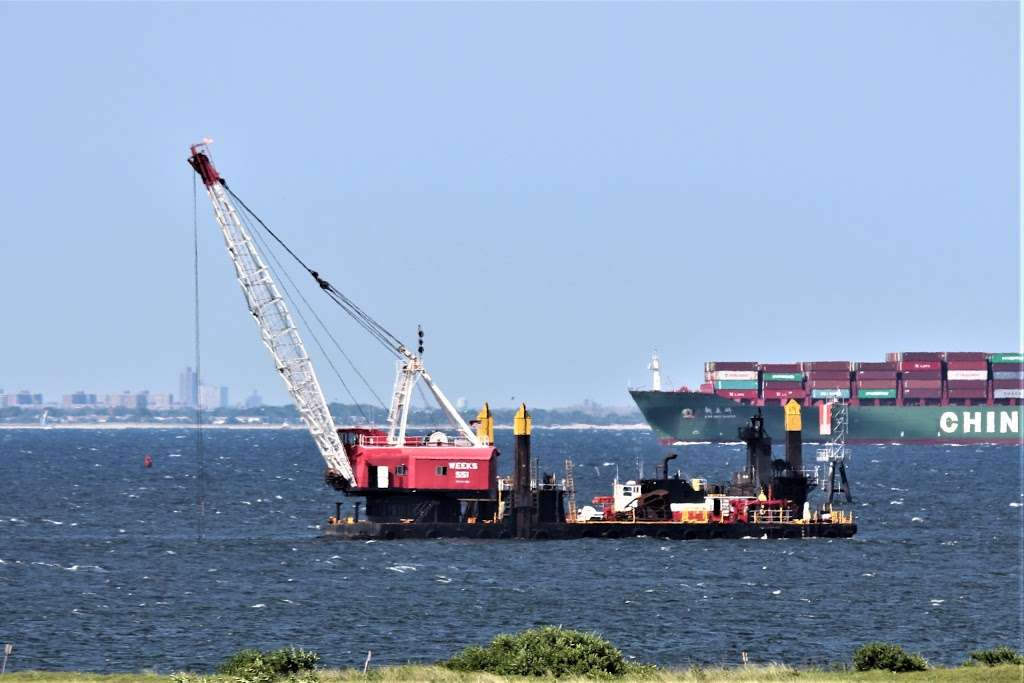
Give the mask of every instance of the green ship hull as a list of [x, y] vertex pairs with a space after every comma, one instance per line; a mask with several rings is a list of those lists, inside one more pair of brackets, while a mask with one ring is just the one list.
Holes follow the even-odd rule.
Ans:
[[[1004, 405], [893, 406], [849, 405], [848, 442], [935, 443], [969, 444], [988, 443], [1021, 443], [1021, 429], [1024, 425], [1024, 407]], [[631, 395], [648, 423], [663, 442], [738, 442], [738, 429], [760, 408], [756, 405], [744, 404], [719, 396], [705, 393], [631, 390]], [[819, 435], [819, 406], [802, 406], [802, 422], [806, 441], [824, 441], [829, 437]], [[780, 439], [784, 433], [782, 407], [776, 404], [761, 407], [768, 433]]]

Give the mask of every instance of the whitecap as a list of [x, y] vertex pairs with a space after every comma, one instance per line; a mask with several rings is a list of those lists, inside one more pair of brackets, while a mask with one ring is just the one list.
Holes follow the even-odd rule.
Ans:
[[923, 518], [914, 516], [911, 520], [913, 522], [922, 522], [924, 521]]
[[1017, 508], [1022, 506], [1022, 504], [1018, 502], [1013, 502], [1009, 503], [1010, 508], [1011, 507]]
[[42, 518], [41, 521], [43, 522], [52, 524], [57, 525], [62, 525], [65, 523], [58, 521], [45, 518]]
[[775, 595], [780, 595], [782, 591], [777, 589], [777, 590], [772, 591], [772, 594]]
[[249, 606], [252, 608], [265, 608], [267, 604], [262, 603], [258, 603], [253, 605]]

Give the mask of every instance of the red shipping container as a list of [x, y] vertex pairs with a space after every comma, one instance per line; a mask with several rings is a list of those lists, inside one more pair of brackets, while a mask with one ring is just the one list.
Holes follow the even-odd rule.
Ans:
[[904, 399], [937, 399], [941, 398], [941, 389], [916, 388], [918, 389], [904, 389], [903, 395]]
[[764, 392], [764, 398], [769, 399], [779, 399], [788, 398], [801, 399], [806, 396], [806, 391], [802, 389], [776, 390], [777, 389], [766, 389]]
[[947, 361], [947, 370], [988, 370], [988, 364], [987, 360], [976, 361], [968, 360], [959, 360], [955, 361]]
[[730, 371], [756, 371], [759, 365], [755, 362], [725, 362], [717, 361], [705, 364], [705, 372], [719, 371], [723, 370]]
[[901, 374], [904, 380], [908, 380], [912, 379], [916, 380], [931, 379], [942, 379], [942, 371], [937, 369], [935, 370], [927, 370], [905, 371]]
[[970, 389], [950, 389], [947, 396], [951, 399], [983, 399], [987, 398], [987, 394], [986, 390]]
[[770, 380], [772, 381], [763, 381], [763, 389], [778, 389], [782, 390], [791, 389], [799, 389], [803, 387], [803, 383], [799, 381]]
[[760, 365], [760, 369], [765, 372], [780, 373], [789, 373], [800, 372], [803, 370], [802, 363], [790, 363], [786, 364], [764, 364]]
[[983, 390], [987, 388], [987, 380], [948, 380], [947, 385], [949, 389], [979, 389]]
[[895, 370], [860, 370], [857, 374], [857, 378], [863, 380], [890, 380], [895, 381], [897, 374]]
[[732, 399], [755, 399], [759, 396], [757, 390], [716, 390], [716, 395]]
[[941, 379], [916, 379], [904, 379], [903, 385], [905, 390], [910, 389], [933, 389], [937, 390], [941, 389], [942, 385]]
[[942, 352], [903, 352], [901, 355], [903, 362], [912, 361], [934, 361], [941, 362], [945, 356]]
[[946, 360], [950, 362], [957, 361], [987, 361], [988, 355], [986, 352], [946, 352]]
[[844, 380], [848, 382], [850, 379], [850, 373], [842, 371], [813, 371], [808, 374], [808, 378], [812, 380]]
[[815, 371], [819, 370], [826, 371], [849, 371], [851, 367], [851, 363], [848, 361], [816, 361], [804, 363], [804, 368], [808, 370]]
[[848, 378], [845, 380], [817, 380], [809, 382], [811, 389], [822, 389], [835, 388], [850, 389], [850, 382]]
[[860, 380], [856, 383], [858, 387], [864, 389], [897, 389], [897, 383], [895, 379], [891, 380]]
[[699, 390], [702, 393], [713, 393], [714, 390], [713, 383], [708, 382], [700, 385]]
[[1011, 389], [1024, 388], [1024, 379], [997, 379], [992, 382], [993, 389]]
[[930, 370], [937, 370], [941, 371], [942, 367], [942, 361], [910, 361], [904, 360], [901, 364], [901, 370], [905, 372], [909, 371]]
[[898, 368], [898, 364], [895, 362], [859, 362], [856, 364], [858, 371], [890, 371], [895, 372]]

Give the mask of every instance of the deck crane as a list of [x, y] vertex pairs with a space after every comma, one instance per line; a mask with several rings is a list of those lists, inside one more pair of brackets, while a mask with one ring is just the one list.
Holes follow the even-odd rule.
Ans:
[[[208, 139], [191, 147], [188, 161], [204, 184], [246, 302], [287, 389], [326, 463], [326, 481], [348, 495], [365, 496], [367, 517], [384, 521], [410, 518], [455, 521], [466, 515], [485, 512], [496, 497], [496, 450], [491, 443], [490, 429], [484, 428], [477, 433], [464, 420], [422, 364], [423, 360], [315, 271], [311, 269], [251, 212], [228, 186], [211, 161]], [[388, 418], [388, 430], [336, 427], [311, 360], [271, 270], [243, 217], [243, 212], [252, 217], [315, 279], [318, 286], [399, 360]], [[407, 425], [413, 389], [421, 379], [459, 434], [453, 439], [438, 431], [426, 438], [407, 436]]]

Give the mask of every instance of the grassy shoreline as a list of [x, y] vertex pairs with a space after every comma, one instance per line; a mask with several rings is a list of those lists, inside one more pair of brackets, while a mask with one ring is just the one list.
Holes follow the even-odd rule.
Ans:
[[[926, 671], [895, 674], [887, 671], [829, 671], [814, 669], [798, 669], [782, 665], [752, 665], [747, 667], [717, 668], [662, 669], [642, 678], [619, 678], [614, 680], [662, 683], [710, 683], [716, 681], [732, 683], [753, 683], [777, 681], [798, 681], [802, 683], [831, 683], [897, 681], [901, 683], [923, 683], [930, 680], [945, 683], [1018, 683], [1024, 679], [1024, 666], [1015, 665], [930, 668]], [[455, 672], [440, 666], [416, 665], [374, 667], [365, 675], [358, 669], [324, 670], [316, 672], [320, 683], [341, 683], [353, 681], [402, 681], [406, 682], [435, 681], [439, 683], [496, 683], [545, 680], [525, 677], [505, 677], [488, 674]], [[172, 683], [172, 676], [149, 673], [105, 674], [71, 672], [9, 671], [2, 678], [3, 683]], [[206, 679], [210, 683], [232, 683], [240, 679], [211, 676]], [[563, 678], [557, 680], [578, 683], [596, 679], [582, 678]]]

